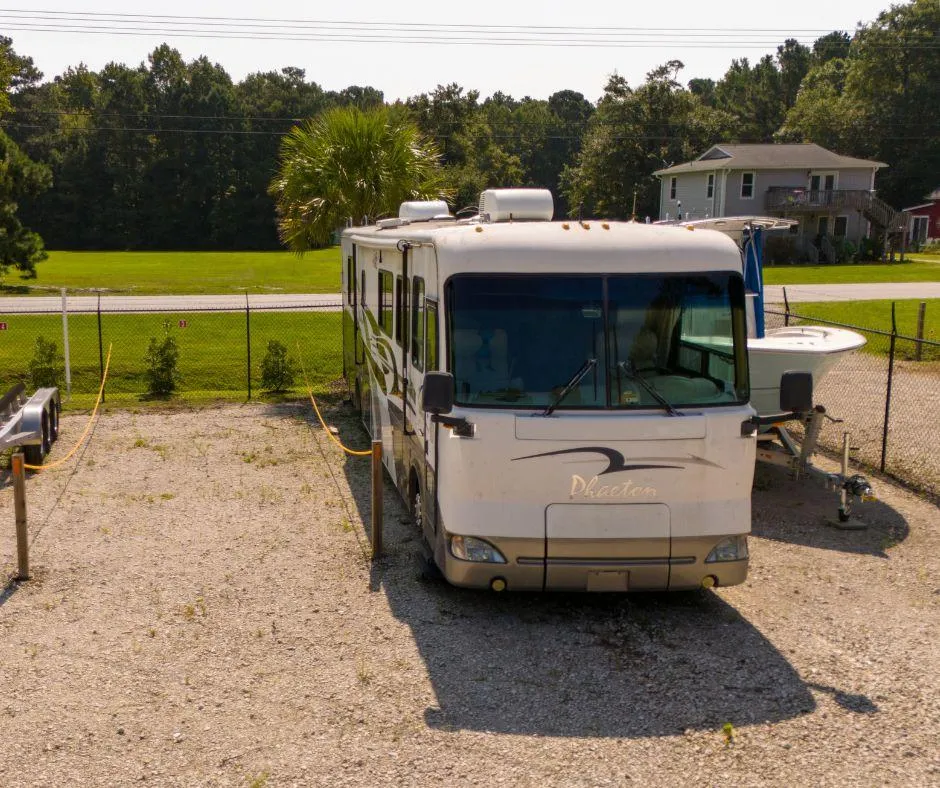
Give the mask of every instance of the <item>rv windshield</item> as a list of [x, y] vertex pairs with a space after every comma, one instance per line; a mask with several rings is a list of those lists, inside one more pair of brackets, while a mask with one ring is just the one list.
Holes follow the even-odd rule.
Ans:
[[[749, 399], [744, 312], [744, 288], [739, 274], [717, 273], [588, 276], [466, 274], [452, 277], [446, 284], [449, 368], [455, 377], [457, 405], [469, 406], [553, 409], [590, 408], [624, 409], [661, 408], [663, 399], [674, 408], [743, 403]], [[597, 360], [569, 391], [563, 392], [572, 374], [592, 359]]]

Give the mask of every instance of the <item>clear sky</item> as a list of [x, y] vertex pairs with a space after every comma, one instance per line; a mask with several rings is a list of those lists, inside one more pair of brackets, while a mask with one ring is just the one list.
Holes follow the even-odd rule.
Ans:
[[[602, 94], [608, 75], [617, 70], [633, 85], [642, 82], [647, 71], [673, 58], [683, 61], [682, 82], [695, 77], [720, 78], [734, 57], [747, 57], [754, 62], [791, 36], [807, 43], [834, 29], [853, 31], [858, 22], [870, 22], [891, 5], [889, 0], [790, 0], [784, 3], [749, 0], [654, 0], [642, 3], [625, 0], [514, 2], [489, 0], [384, 2], [361, 0], [344, 4], [275, 0], [262, 3], [239, 0], [165, 0], [161, 2], [16, 0], [0, 9], [0, 33], [13, 38], [15, 51], [32, 57], [48, 79], [81, 62], [96, 70], [111, 60], [135, 66], [163, 41], [178, 49], [187, 60], [203, 55], [222, 65], [236, 81], [249, 73], [295, 66], [306, 70], [307, 78], [335, 91], [353, 84], [376, 86], [389, 101], [432, 90], [436, 85], [454, 82], [487, 96], [498, 90], [511, 95], [543, 98], [560, 89], [575, 89], [594, 101]], [[125, 16], [119, 19], [91, 16], [95, 14], [163, 15], [164, 19]], [[48, 16], [41, 12], [69, 12], [73, 18]], [[494, 40], [523, 42], [527, 45], [492, 45]], [[355, 29], [330, 23], [368, 23]], [[63, 32], [62, 25], [83, 28], [77, 32]], [[392, 39], [382, 42], [361, 40], [368, 37]]]

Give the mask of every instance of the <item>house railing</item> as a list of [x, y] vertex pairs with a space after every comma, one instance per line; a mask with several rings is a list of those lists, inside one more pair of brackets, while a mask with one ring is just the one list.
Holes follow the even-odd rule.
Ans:
[[904, 232], [909, 222], [909, 217], [876, 196], [874, 192], [866, 190], [845, 190], [839, 189], [817, 190], [803, 188], [770, 186], [765, 195], [765, 208], [769, 211], [798, 212], [829, 212], [854, 210], [860, 212], [868, 219], [888, 232]]

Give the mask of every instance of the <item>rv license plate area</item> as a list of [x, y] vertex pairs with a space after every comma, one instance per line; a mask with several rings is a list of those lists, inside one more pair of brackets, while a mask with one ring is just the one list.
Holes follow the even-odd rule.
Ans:
[[624, 592], [628, 590], [629, 584], [629, 572], [623, 571], [589, 571], [587, 577], [587, 592]]

